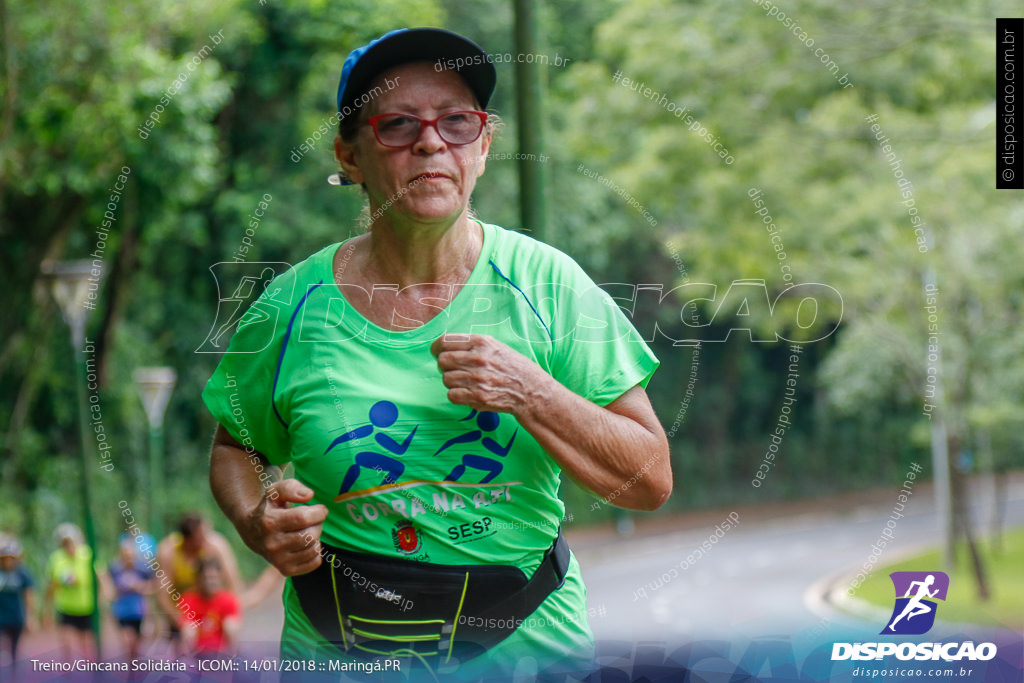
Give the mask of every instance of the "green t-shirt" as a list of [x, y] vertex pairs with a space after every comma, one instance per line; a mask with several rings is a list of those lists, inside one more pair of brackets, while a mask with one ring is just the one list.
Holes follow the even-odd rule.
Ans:
[[[448, 306], [424, 324], [399, 331], [386, 330], [367, 320], [347, 302], [371, 295], [360, 287], [334, 284], [333, 263], [340, 244], [331, 245], [274, 279], [244, 316], [202, 397], [215, 417], [237, 441], [260, 452], [275, 464], [293, 463], [295, 477], [315, 491], [314, 501], [329, 506], [322, 540], [345, 549], [442, 564], [500, 564], [517, 566], [530, 577], [555, 537], [565, 510], [558, 496], [560, 467], [508, 413], [479, 412], [450, 403], [430, 344], [444, 332], [489, 334], [538, 364], [565, 387], [602, 406], [638, 384], [645, 386], [659, 363], [614, 301], [594, 284], [570, 257], [529, 237], [483, 223], [482, 253], [466, 284]], [[519, 639], [563, 657], [566, 643], [590, 643], [584, 591], [575, 560], [565, 585], [533, 614], [540, 627], [520, 629], [491, 653]], [[284, 638], [305, 633], [315, 642], [289, 584], [285, 593], [287, 614]], [[557, 614], [575, 611], [575, 620]]]
[[57, 610], [70, 616], [85, 616], [93, 613], [93, 579], [91, 572], [92, 553], [89, 547], [78, 545], [74, 556], [69, 555], [62, 547], [50, 555], [46, 575], [54, 586], [54, 603]]

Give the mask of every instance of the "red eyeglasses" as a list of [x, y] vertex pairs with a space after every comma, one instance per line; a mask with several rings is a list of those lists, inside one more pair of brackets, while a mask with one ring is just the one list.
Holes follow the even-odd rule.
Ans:
[[480, 137], [489, 115], [486, 112], [467, 110], [448, 112], [432, 120], [424, 119], [410, 114], [398, 113], [386, 113], [369, 117], [368, 123], [373, 129], [376, 138], [381, 145], [388, 147], [399, 148], [411, 146], [418, 140], [427, 126], [433, 126], [443, 141], [453, 145], [463, 145], [471, 143]]

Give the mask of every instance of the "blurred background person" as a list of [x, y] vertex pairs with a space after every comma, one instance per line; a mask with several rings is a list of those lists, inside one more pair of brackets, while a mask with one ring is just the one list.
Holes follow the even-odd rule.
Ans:
[[117, 621], [127, 660], [138, 659], [141, 642], [142, 625], [147, 613], [146, 596], [152, 594], [154, 586], [154, 575], [139, 556], [134, 538], [127, 533], [120, 537], [118, 558], [111, 562], [107, 572], [101, 574], [105, 598], [111, 602], [111, 614]]
[[46, 571], [45, 613], [48, 624], [52, 622], [51, 606], [55, 607], [58, 624], [58, 641], [65, 661], [70, 659], [72, 652], [88, 659], [95, 659], [97, 648], [91, 622], [95, 603], [95, 588], [93, 574], [93, 551], [84, 543], [81, 530], [73, 523], [63, 523], [56, 528], [54, 535], [60, 547], [50, 556]]
[[201, 561], [208, 558], [218, 559], [227, 589], [237, 593], [241, 588], [236, 559], [230, 546], [223, 536], [209, 527], [208, 523], [198, 512], [186, 512], [181, 517], [176, 530], [160, 541], [157, 551], [157, 559], [160, 565], [168, 571], [171, 577], [172, 587], [155, 587], [156, 600], [169, 623], [169, 637], [172, 642], [176, 657], [182, 653], [178, 624], [180, 609], [171, 596], [175, 591], [182, 595], [196, 587]]
[[5, 665], [4, 654], [8, 652], [12, 668], [17, 660], [17, 649], [20, 637], [24, 632], [33, 630], [35, 625], [33, 583], [31, 576], [25, 567], [21, 564], [22, 546], [15, 537], [0, 538], [0, 666]]
[[199, 658], [214, 658], [224, 656], [232, 656], [237, 652], [238, 636], [242, 623], [241, 603], [235, 593], [226, 587], [226, 576], [218, 559], [208, 556], [200, 561], [196, 588], [184, 594], [182, 608], [179, 614], [179, 626], [185, 648]]

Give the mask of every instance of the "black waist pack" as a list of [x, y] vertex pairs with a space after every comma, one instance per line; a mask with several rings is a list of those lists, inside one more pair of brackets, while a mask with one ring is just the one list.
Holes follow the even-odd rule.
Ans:
[[314, 571], [291, 579], [304, 613], [322, 637], [349, 655], [364, 658], [413, 654], [419, 659], [446, 662], [454, 656], [462, 662], [477, 656], [508, 637], [551, 593], [563, 584], [570, 558], [570, 550], [560, 531], [532, 577], [528, 579], [520, 569], [510, 566], [442, 565], [354, 552], [322, 544], [323, 563]]

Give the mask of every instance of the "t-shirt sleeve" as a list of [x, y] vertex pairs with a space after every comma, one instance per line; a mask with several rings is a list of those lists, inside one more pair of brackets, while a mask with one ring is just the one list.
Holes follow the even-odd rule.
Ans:
[[22, 576], [22, 586], [23, 590], [31, 589], [34, 587], [34, 583], [30, 573], [24, 567], [20, 567], [20, 572]]
[[202, 394], [204, 402], [217, 421], [238, 442], [263, 454], [276, 466], [290, 461], [290, 444], [287, 411], [277, 400], [275, 393], [293, 320], [293, 313], [303, 293], [297, 290], [295, 271], [293, 267], [270, 282], [263, 293], [242, 316], [226, 350]]
[[179, 614], [187, 622], [194, 613], [198, 619], [198, 613], [196, 609], [197, 605], [198, 597], [192, 590], [183, 594], [179, 603]]
[[563, 385], [598, 405], [607, 405], [635, 386], [645, 387], [660, 363], [620, 307], [610, 295], [595, 284], [571, 258], [563, 255], [558, 264], [556, 272], [561, 285], [555, 291], [555, 305], [551, 323], [553, 346], [552, 374]]
[[240, 617], [242, 613], [240, 603], [236, 595], [230, 592], [224, 591], [218, 597], [218, 610], [223, 617]]

